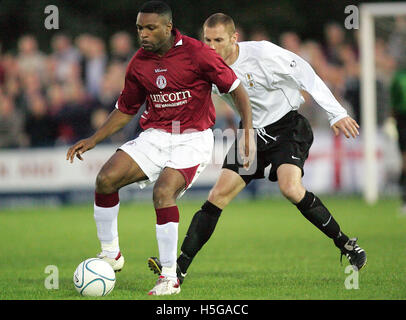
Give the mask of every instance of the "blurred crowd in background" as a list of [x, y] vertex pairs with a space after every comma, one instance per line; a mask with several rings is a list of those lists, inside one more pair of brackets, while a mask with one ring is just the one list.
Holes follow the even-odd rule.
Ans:
[[[138, 48], [137, 36], [123, 31], [115, 33], [107, 43], [100, 38], [90, 34], [81, 34], [73, 39], [64, 33], [55, 34], [50, 41], [51, 54], [45, 54], [41, 51], [34, 35], [25, 35], [20, 38], [15, 53], [0, 52], [0, 148], [16, 148], [67, 145], [89, 136], [103, 123], [113, 109], [124, 84], [124, 77], [127, 64]], [[269, 40], [299, 55], [310, 63], [318, 74], [327, 84], [335, 96], [356, 120], [360, 121], [359, 81], [360, 75], [360, 67], [357, 30], [347, 31], [341, 24], [331, 23], [324, 26], [324, 40], [319, 42], [300, 38], [298, 33], [291, 31], [281, 34], [279, 39], [270, 39], [265, 29], [248, 34], [238, 27], [239, 41], [250, 40]], [[390, 113], [388, 95], [386, 89], [393, 73], [398, 67], [397, 56], [405, 44], [393, 38], [376, 40], [375, 54], [378, 80], [378, 121], [381, 125]], [[325, 112], [317, 106], [310, 96], [304, 93], [306, 102], [300, 109], [314, 127], [328, 127]], [[235, 113], [216, 98], [217, 118], [216, 126], [225, 127], [234, 125], [236, 118]], [[130, 125], [120, 132], [112, 136], [107, 142], [123, 142], [134, 137], [134, 133], [137, 128], [137, 118]]]

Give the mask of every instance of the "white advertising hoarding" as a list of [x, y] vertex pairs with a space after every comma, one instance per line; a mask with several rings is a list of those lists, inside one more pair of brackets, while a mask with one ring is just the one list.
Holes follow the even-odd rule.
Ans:
[[[114, 152], [118, 146], [101, 144], [83, 155], [84, 161], [76, 159], [73, 164], [66, 160], [67, 147], [60, 147], [41, 149], [26, 149], [4, 150], [0, 151], [0, 193], [55, 192], [62, 192], [68, 190], [76, 190], [93, 189], [98, 171]], [[363, 151], [362, 146], [362, 135], [355, 140], [342, 137], [336, 140], [329, 131], [315, 131], [314, 142], [304, 168], [305, 172], [303, 180], [305, 187], [314, 192], [331, 193], [338, 191], [361, 192], [364, 179]], [[396, 148], [387, 143], [382, 137], [378, 137], [379, 142], [377, 154], [378, 164], [378, 175], [381, 187], [385, 184], [388, 168], [395, 172], [399, 163]], [[222, 141], [217, 141], [215, 148], [216, 162], [207, 167], [196, 182], [194, 186], [204, 186], [209, 187], [213, 185], [221, 169], [221, 161], [218, 153], [223, 151]], [[269, 183], [268, 179], [259, 181], [259, 183]], [[388, 156], [388, 151], [393, 154]]]

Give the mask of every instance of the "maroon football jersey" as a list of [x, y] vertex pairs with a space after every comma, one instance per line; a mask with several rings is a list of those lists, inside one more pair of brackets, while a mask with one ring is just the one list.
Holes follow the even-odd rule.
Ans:
[[172, 132], [173, 126], [178, 133], [189, 129], [200, 131], [210, 128], [215, 122], [215, 109], [211, 97], [212, 84], [215, 84], [222, 93], [230, 92], [238, 86], [239, 81], [233, 71], [215, 51], [202, 42], [181, 34], [174, 28], [173, 32], [175, 36], [174, 46], [162, 57], [141, 48], [135, 54], [128, 65], [125, 80], [125, 85], [116, 106], [121, 112], [128, 114], [136, 114], [143, 103], [146, 102], [146, 111], [141, 115], [140, 124], [143, 129], [156, 128]]

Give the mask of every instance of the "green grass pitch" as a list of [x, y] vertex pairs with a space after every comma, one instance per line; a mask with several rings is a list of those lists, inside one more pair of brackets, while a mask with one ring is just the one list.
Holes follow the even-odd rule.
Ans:
[[[304, 218], [293, 205], [281, 198], [254, 201], [236, 200], [225, 209], [214, 234], [208, 243], [195, 258], [179, 295], [164, 297], [149, 297], [146, 293], [155, 285], [156, 277], [148, 268], [146, 261], [149, 256], [158, 255], [155, 233], [155, 213], [151, 203], [122, 203], [118, 221], [121, 250], [126, 260], [125, 268], [117, 276], [116, 287], [110, 295], [96, 299], [175, 300], [216, 300], [343, 299], [406, 299], [406, 218], [398, 215], [399, 200], [390, 199], [382, 200], [375, 206], [367, 206], [360, 199], [321, 197], [347, 235], [359, 237], [359, 245], [368, 252], [368, 264], [358, 275], [358, 289], [345, 289], [345, 279], [354, 273], [344, 273], [348, 263], [344, 256], [342, 266], [339, 260], [339, 252], [330, 240]], [[76, 266], [83, 260], [96, 255], [100, 249], [93, 217], [93, 204], [56, 208], [6, 209], [0, 210], [0, 300], [49, 300], [92, 299], [79, 296], [73, 286], [72, 277]], [[179, 233], [179, 248], [193, 214], [203, 202], [182, 200], [178, 203], [181, 214]], [[49, 274], [44, 271], [48, 265], [58, 266], [59, 289], [47, 290], [44, 283]]]

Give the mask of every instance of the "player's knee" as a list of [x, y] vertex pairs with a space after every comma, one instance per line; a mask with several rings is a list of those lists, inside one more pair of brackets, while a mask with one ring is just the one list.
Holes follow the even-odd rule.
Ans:
[[168, 204], [169, 204], [173, 203], [176, 199], [176, 197], [172, 189], [168, 186], [163, 185], [159, 184], [155, 184], [154, 188], [153, 189], [153, 201], [155, 208], [159, 208], [164, 207]]
[[294, 181], [287, 181], [283, 182], [280, 182], [279, 184], [282, 195], [287, 198], [287, 199], [293, 203], [298, 203], [303, 197], [303, 195], [305, 191], [302, 185], [301, 184]]
[[113, 175], [109, 173], [104, 171], [100, 171], [97, 176], [96, 179], [96, 192], [103, 194], [109, 194], [117, 191], [117, 189], [114, 183], [114, 179]]
[[209, 193], [208, 200], [210, 202], [218, 207], [223, 208], [230, 202], [231, 198], [228, 192], [225, 190], [221, 188], [212, 188]]

